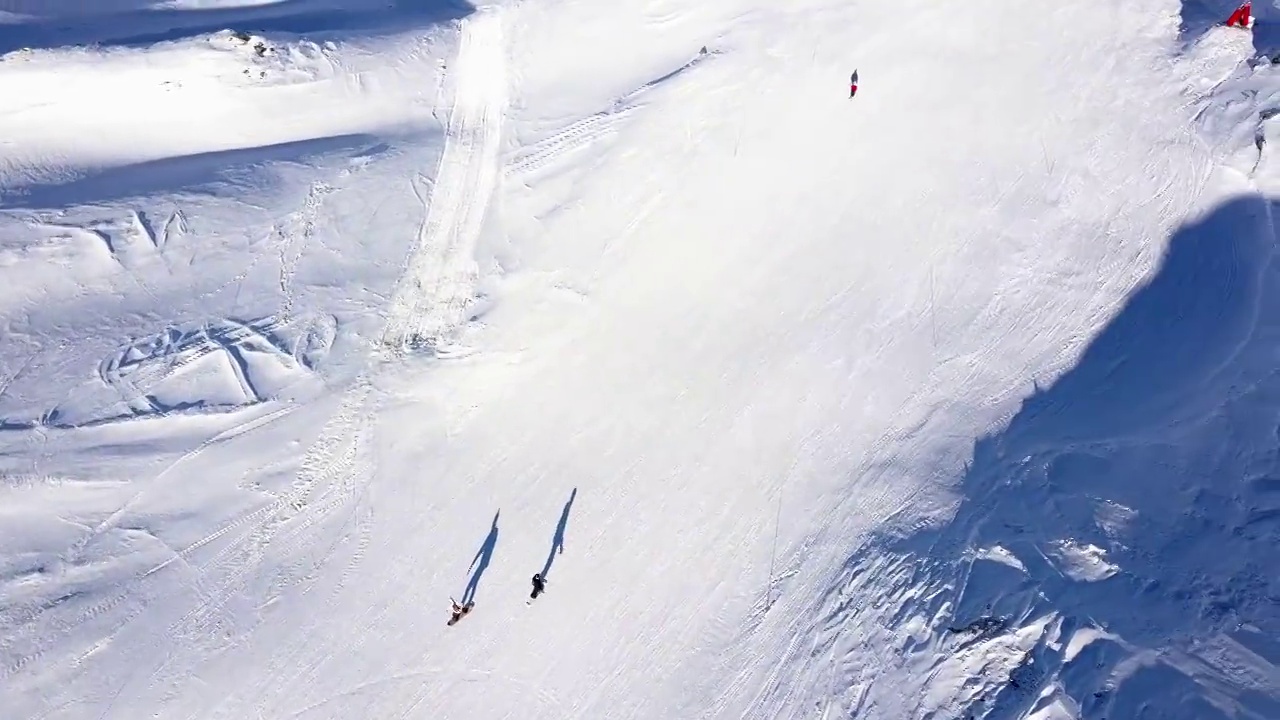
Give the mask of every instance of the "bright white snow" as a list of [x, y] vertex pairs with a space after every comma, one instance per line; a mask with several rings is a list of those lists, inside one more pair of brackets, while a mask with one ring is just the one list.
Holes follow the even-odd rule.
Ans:
[[[1279, 709], [1277, 341], [1272, 116], [1280, 105], [1278, 66], [1254, 59], [1250, 33], [1218, 27], [1189, 35], [1174, 0], [1090, 7], [854, 0], [524, 0], [520, 2], [118, 2], [83, 9], [77, 2], [11, 2], [0, 39], [0, 413], [0, 708], [18, 718], [1036, 718], [1269, 718]], [[449, 598], [476, 602], [472, 614], [447, 627]], [[533, 572], [548, 577], [547, 594], [527, 603]], [[856, 67], [862, 87], [850, 101], [845, 82]]]

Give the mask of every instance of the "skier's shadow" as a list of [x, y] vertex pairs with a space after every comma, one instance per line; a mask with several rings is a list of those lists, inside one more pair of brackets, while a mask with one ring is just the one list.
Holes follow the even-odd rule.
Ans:
[[498, 537], [498, 520], [500, 513], [500, 509], [494, 516], [490, 530], [481, 547], [473, 559], [471, 567], [475, 569], [463, 594], [462, 605], [472, 602], [481, 577], [491, 561]]
[[541, 573], [541, 577], [545, 579], [548, 575], [558, 551], [563, 554], [564, 546], [564, 537], [570, 511], [572, 505], [576, 496], [577, 489], [575, 487], [563, 508], [555, 533], [552, 546]]

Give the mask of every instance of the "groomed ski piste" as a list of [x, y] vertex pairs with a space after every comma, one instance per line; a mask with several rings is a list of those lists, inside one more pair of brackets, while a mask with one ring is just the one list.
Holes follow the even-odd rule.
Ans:
[[[539, 719], [743, 718], [1275, 720], [1280, 710], [1280, 269], [1276, 268], [1280, 69], [1266, 58], [1275, 10], [1255, 5], [1253, 28], [1226, 27], [1234, 2], [1037, 3], [840, 0], [488, 0], [483, 3], [332, 0], [21, 0], [0, 4], [0, 664], [0, 715], [6, 718]], [[451, 600], [475, 605], [450, 626]], [[545, 593], [530, 599], [533, 574], [547, 578]]]

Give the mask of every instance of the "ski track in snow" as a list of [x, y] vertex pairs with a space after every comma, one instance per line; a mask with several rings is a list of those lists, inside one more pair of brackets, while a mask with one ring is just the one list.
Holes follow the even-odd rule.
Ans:
[[[401, 351], [425, 346], [440, 352], [465, 321], [476, 278], [474, 246], [484, 220], [487, 201], [496, 184], [504, 88], [501, 14], [481, 13], [464, 21], [450, 84], [454, 87], [444, 149], [428, 198], [416, 187], [426, 215], [389, 311], [382, 341], [396, 355]], [[344, 567], [329, 587], [329, 603], [335, 602], [369, 550], [371, 515], [356, 504], [371, 474], [368, 441], [372, 432], [372, 379], [364, 375], [345, 391], [339, 408], [303, 456], [300, 471], [290, 493], [199, 541], [204, 545], [233, 530], [240, 537], [202, 566], [219, 579], [213, 588], [202, 591], [203, 602], [168, 628], [167, 635], [198, 643], [225, 600], [240, 592], [269, 550], [274, 558], [287, 557], [321, 538], [307, 529], [345, 508], [350, 515], [341, 545], [351, 548]], [[298, 644], [277, 649], [261, 680], [221, 700], [232, 708], [241, 697], [257, 703], [272, 690], [283, 691], [307, 682], [307, 669], [296, 664], [306, 655], [317, 668], [339, 653], [357, 653], [364, 640], [379, 632], [381, 618], [392, 606], [384, 605], [380, 613], [372, 606], [363, 618], [353, 619], [331, 644], [313, 632], [297, 633]], [[152, 681], [173, 675], [173, 670], [161, 667], [151, 674]], [[325, 620], [323, 610], [308, 622], [314, 629]], [[383, 582], [395, 582], [401, 575], [399, 570], [383, 576]], [[376, 362], [367, 373], [376, 374], [384, 365]], [[320, 643], [331, 649], [315, 657]], [[286, 580], [279, 592], [300, 579]], [[313, 564], [324, 566], [324, 557]]]
[[550, 137], [522, 150], [517, 156], [513, 157], [505, 168], [505, 172], [514, 176], [534, 175], [542, 168], [606, 137], [617, 124], [624, 120], [629, 110], [624, 108], [618, 111], [608, 111], [597, 113], [574, 122]]
[[[445, 144], [429, 198], [419, 194], [426, 217], [390, 308], [382, 342], [394, 351], [425, 346], [440, 351], [462, 324], [475, 284], [474, 246], [484, 220], [487, 199], [495, 187], [504, 90], [502, 16], [494, 11], [464, 20], [451, 82], [454, 88]], [[370, 516], [354, 505], [371, 473], [366, 445], [372, 431], [371, 380], [362, 376], [345, 392], [339, 408], [303, 456], [300, 471], [290, 493], [199, 542], [205, 544], [234, 529], [241, 537], [204, 565], [223, 574], [215, 588], [203, 591], [204, 601], [167, 630], [196, 642], [207, 633], [206, 620], [219, 610], [223, 601], [241, 590], [240, 583], [256, 571], [269, 546], [274, 557], [284, 557], [316, 540], [306, 529], [346, 507], [353, 513], [343, 544], [356, 546], [330, 590], [330, 603], [342, 591], [368, 550]], [[261, 686], [244, 689], [250, 695], [302, 681], [306, 674], [293, 666], [302, 654], [315, 652], [316, 635], [301, 633], [302, 643], [268, 666]], [[374, 614], [347, 627], [331, 653], [356, 652], [364, 639], [379, 631], [380, 615]], [[376, 373], [383, 365], [375, 364], [368, 372]], [[323, 622], [323, 611], [312, 622]], [[222, 701], [232, 703], [239, 693]], [[164, 677], [159, 669], [151, 677]]]
[[[34, 470], [62, 448], [89, 482], [39, 474], [0, 476], [10, 555], [0, 555], [0, 690], [43, 717], [489, 717], [912, 718], [920, 720], [1116, 720], [1148, 710], [1261, 720], [1280, 705], [1274, 560], [1255, 555], [1277, 538], [1276, 326], [1267, 313], [1280, 296], [1273, 204], [1257, 195], [1280, 187], [1269, 153], [1280, 77], [1239, 67], [1239, 37], [1213, 34], [1176, 68], [1205, 85], [1197, 138], [1169, 117], [1102, 119], [1128, 87], [1157, 73], [1124, 66], [1128, 28], [1158, 8], [1155, 0], [1108, 13], [1063, 6], [1051, 16], [979, 2], [975, 17], [1093, 22], [1062, 65], [1098, 74], [1032, 82], [982, 52], [963, 56], [989, 73], [970, 92], [994, 118], [1003, 93], [1047, 95], [1011, 123], [1041, 133], [1030, 144], [957, 101], [951, 107], [967, 148], [1016, 146], [1008, 157], [949, 151], [931, 123], [908, 117], [921, 103], [907, 57], [860, 45], [858, 33], [901, 9], [813, 2], [784, 7], [638, 2], [608, 8], [575, 1], [482, 8], [462, 21], [441, 94], [449, 113], [436, 172], [395, 176], [417, 203], [416, 235], [358, 373], [302, 405], [276, 399], [282, 389], [316, 382], [315, 361], [341, 338], [338, 316], [309, 312], [305, 264], [334, 222], [347, 171], [301, 184], [292, 211], [246, 232], [276, 259], [264, 282], [279, 290], [280, 312], [248, 320], [223, 316], [123, 342], [28, 431]], [[124, 213], [39, 217], [41, 230], [126, 277], [156, 303], [155, 268], [174, 268], [196, 214], [128, 206]], [[510, 338], [474, 325], [480, 270], [495, 214], [550, 247], [501, 288], [534, 326], [563, 325], [547, 342], [506, 314]], [[944, 8], [937, 24], [916, 13], [921, 39], [964, 44], [990, 29]], [[878, 60], [855, 104], [828, 93], [843, 83], [850, 41]], [[485, 597], [475, 613], [446, 631], [443, 600], [458, 580]], [[164, 422], [199, 440], [158, 468], [134, 448], [163, 443]], [[543, 564], [553, 569], [547, 598], [526, 607], [511, 582]], [[315, 44], [311, 72], [271, 65], [320, 84], [349, 72]], [[833, 20], [845, 30], [824, 38], [776, 29]], [[715, 29], [738, 45], [688, 57]], [[1246, 195], [1187, 222], [1188, 209], [1231, 193]], [[826, 175], [864, 183], [856, 200], [830, 190]], [[596, 60], [607, 51], [639, 58], [611, 74]], [[248, 266], [202, 298], [237, 288], [258, 269]], [[1171, 227], [1170, 256], [1138, 284]], [[639, 19], [644, 32], [630, 49], [616, 30]], [[517, 88], [553, 107], [507, 106]], [[230, 411], [225, 417], [180, 417], [187, 405]], [[537, 25], [555, 10], [581, 25]], [[502, 151], [510, 127], [533, 140]], [[1149, 107], [1175, 113], [1166, 88]], [[767, 117], [773, 95], [796, 102]], [[30, 359], [6, 372], [2, 394]], [[378, 83], [352, 70], [351, 85]]]
[[[424, 206], [424, 221], [389, 310], [381, 341], [393, 353], [385, 359], [392, 360], [405, 350], [425, 347], [441, 353], [466, 320], [465, 313], [472, 300], [477, 276], [473, 252], [499, 172], [498, 154], [505, 89], [502, 15], [496, 12], [482, 12], [463, 21], [457, 55], [449, 81], [453, 89], [443, 151], [429, 197], [413, 186]], [[314, 487], [340, 482], [341, 491], [326, 501], [323, 495], [306, 524], [289, 529], [298, 548], [311, 538], [301, 530], [323, 517], [355, 501], [371, 474], [369, 452], [363, 448], [372, 432], [371, 378], [363, 376], [345, 394], [340, 408], [301, 460], [302, 471], [291, 495], [274, 502], [271, 516], [257, 527], [276, 527], [305, 506]], [[306, 682], [306, 671], [294, 666], [301, 656], [315, 652], [319, 636], [302, 632], [299, 645], [279, 653], [261, 684], [242, 690], [249, 697]], [[314, 666], [320, 666], [336, 653], [356, 652], [365, 639], [379, 631], [381, 615], [371, 608], [364, 617], [352, 622]], [[368, 551], [370, 515], [357, 507], [352, 509], [356, 547], [329, 593], [333, 603]], [[228, 567], [243, 567], [242, 577], [257, 567], [252, 558], [233, 558]], [[262, 547], [271, 537], [250, 537], [248, 548]], [[401, 573], [392, 572], [382, 582], [394, 582]], [[375, 374], [385, 366], [378, 362], [367, 372]], [[241, 692], [222, 700], [234, 704]], [[353, 543], [348, 534], [343, 545]]]
[[[129, 607], [95, 643], [58, 662], [72, 672], [101, 649], [123, 637], [140, 654], [165, 646], [185, 648], [182, 655], [153, 665], [142, 663], [116, 680], [121, 692], [97, 699], [105, 716], [126, 688], [150, 692], [183, 678], [226, 645], [212, 639], [233, 631], [227, 604], [240, 598], [258, 578], [264, 559], [286, 560], [324, 541], [316, 527], [337, 516], [341, 543], [275, 577], [270, 595], [278, 595], [307, 580], [341, 548], [347, 560], [328, 590], [331, 603], [359, 565], [368, 546], [371, 517], [358, 501], [369, 474], [367, 444], [371, 430], [370, 381], [362, 376], [343, 392], [338, 408], [300, 460], [296, 479], [282, 492], [251, 512], [241, 514], [180, 548], [171, 548], [169, 558], [138, 570], [135, 587], [121, 586], [62, 626], [68, 635], [129, 602]], [[497, 153], [504, 88], [501, 16], [488, 12], [463, 21], [456, 70], [450, 80], [455, 89], [444, 149], [430, 199], [418, 194], [426, 216], [391, 310], [383, 338], [403, 349], [425, 336], [438, 343], [461, 325], [476, 277], [472, 252], [498, 172]], [[292, 284], [297, 262], [309, 241], [321, 201], [333, 188], [313, 183], [302, 208], [277, 229], [283, 319], [288, 320], [294, 305]], [[164, 487], [167, 478], [182, 479], [181, 467], [212, 446], [278, 419], [294, 409], [285, 405], [206, 441], [187, 453], [67, 551], [76, 558], [97, 541], [116, 533], [137, 500]], [[126, 363], [137, 364], [136, 356], [124, 352], [103, 363], [102, 380], [120, 392], [124, 403], [148, 413], [159, 409], [118, 370]], [[170, 621], [156, 624], [154, 599], [144, 580], [175, 569], [195, 602], [185, 607], [169, 599], [162, 612]], [[280, 685], [303, 672], [295, 663], [315, 650], [306, 633], [302, 642], [268, 668], [265, 682]], [[157, 232], [145, 231], [156, 250], [187, 225], [180, 210]], [[44, 657], [43, 649], [12, 657], [0, 674], [6, 680]], [[164, 373], [171, 374], [215, 349], [199, 343], [187, 357], [166, 357]], [[82, 691], [70, 687], [48, 698], [45, 706], [54, 709], [76, 705]], [[374, 616], [333, 653], [351, 651], [377, 626]], [[250, 401], [260, 400], [250, 377], [234, 361], [231, 368]], [[122, 249], [108, 235], [96, 233], [117, 262]], [[313, 626], [326, 621], [322, 611], [307, 621]], [[235, 355], [227, 343], [235, 338], [224, 338], [217, 345]], [[264, 331], [241, 325], [239, 331], [255, 333]], [[39, 625], [29, 621], [22, 629], [35, 631]]]
[[478, 272], [473, 255], [500, 172], [499, 155], [506, 84], [502, 17], [493, 11], [469, 18], [463, 26], [458, 54], [448, 81], [454, 87], [445, 145], [429, 200], [423, 196], [425, 217], [403, 278], [392, 301], [382, 341], [389, 348], [401, 349], [421, 347], [434, 351], [446, 350], [458, 328], [467, 320], [466, 312], [473, 300]]

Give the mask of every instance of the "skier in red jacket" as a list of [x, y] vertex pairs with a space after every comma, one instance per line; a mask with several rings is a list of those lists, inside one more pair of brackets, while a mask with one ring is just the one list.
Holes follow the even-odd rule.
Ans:
[[852, 99], [855, 95], [857, 91], [858, 85], [858, 73], [856, 69], [851, 75], [850, 86], [850, 93], [849, 98]]

